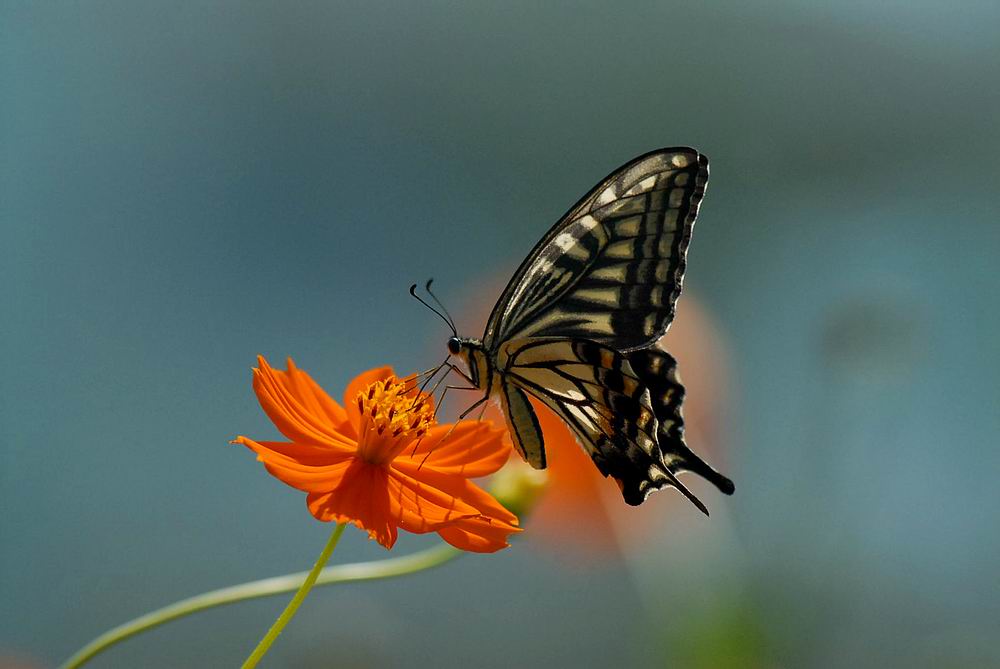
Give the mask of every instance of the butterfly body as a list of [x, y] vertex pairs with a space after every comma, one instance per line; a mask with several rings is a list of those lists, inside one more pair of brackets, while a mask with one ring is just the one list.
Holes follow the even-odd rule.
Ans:
[[677, 377], [675, 359], [654, 346], [672, 321], [685, 267], [687, 245], [708, 177], [708, 160], [693, 149], [682, 147], [655, 151], [639, 157], [612, 173], [587, 194], [541, 239], [516, 272], [492, 311], [482, 340], [453, 336], [448, 342], [449, 352], [464, 361], [473, 385], [501, 404], [516, 451], [532, 466], [543, 469], [547, 465], [541, 429], [528, 396], [534, 396], [565, 421], [602, 474], [616, 479], [627, 504], [639, 505], [653, 491], [669, 486], [676, 488], [707, 514], [705, 506], [676, 478], [681, 471], [698, 473], [729, 494], [734, 484], [709, 466], [685, 446], [680, 408], [684, 390]]

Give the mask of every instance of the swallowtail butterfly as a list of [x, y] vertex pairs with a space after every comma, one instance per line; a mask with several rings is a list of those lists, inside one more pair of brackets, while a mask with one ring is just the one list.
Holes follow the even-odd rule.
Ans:
[[681, 406], [685, 390], [678, 379], [674, 357], [654, 345], [670, 326], [681, 287], [692, 230], [708, 180], [708, 159], [693, 148], [679, 147], [656, 150], [632, 160], [596, 185], [539, 241], [515, 273], [491, 313], [481, 340], [452, 336], [448, 342], [449, 353], [462, 359], [468, 368], [467, 379], [486, 395], [474, 407], [492, 397], [500, 401], [516, 451], [536, 469], [547, 466], [543, 437], [528, 395], [536, 397], [565, 421], [602, 474], [615, 478], [627, 503], [638, 506], [653, 491], [672, 485], [707, 515], [706, 507], [676, 477], [686, 470], [700, 475], [729, 495], [735, 485], [689, 449], [684, 440]]

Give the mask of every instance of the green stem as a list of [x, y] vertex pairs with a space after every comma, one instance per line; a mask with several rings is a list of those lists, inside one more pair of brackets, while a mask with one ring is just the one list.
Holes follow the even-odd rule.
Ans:
[[[309, 573], [299, 572], [237, 585], [205, 593], [177, 602], [134, 619], [110, 630], [83, 647], [63, 664], [60, 669], [76, 669], [100, 653], [132, 636], [197, 612], [238, 602], [297, 591]], [[444, 564], [458, 556], [461, 551], [443, 543], [431, 548], [404, 556], [368, 562], [330, 566], [322, 570], [315, 582], [316, 586], [384, 579], [414, 573]]]
[[338, 523], [312, 569], [292, 599], [244, 663], [241, 669], [254, 669], [286, 626], [295, 615], [299, 607], [313, 587], [320, 573], [336, 546], [346, 526], [344, 523]]

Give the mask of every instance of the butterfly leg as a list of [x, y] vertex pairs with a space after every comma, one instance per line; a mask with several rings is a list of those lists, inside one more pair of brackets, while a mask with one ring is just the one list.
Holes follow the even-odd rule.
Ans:
[[446, 361], [443, 365], [448, 367], [450, 371], [455, 372], [465, 380], [471, 385], [474, 386], [476, 385], [473, 379], [465, 372], [458, 366], [453, 364]]
[[438, 398], [434, 413], [434, 417], [436, 420], [438, 412], [443, 404], [448, 391], [450, 390], [473, 391], [479, 391], [479, 389], [473, 386], [462, 386], [446, 385], [442, 391], [440, 398]]
[[[461, 420], [478, 407], [485, 404], [489, 396], [485, 396], [477, 401], [461, 413], [458, 418], [445, 435], [441, 439], [439, 443], [444, 443], [454, 431]], [[432, 452], [429, 450], [419, 465], [422, 466]], [[414, 451], [415, 453], [416, 446], [415, 445]]]
[[[466, 391], [479, 389], [473, 386], [460, 386], [446, 385], [442, 391], [440, 397], [436, 400], [436, 404], [434, 408], [433, 417], [437, 421], [438, 414], [443, 404], [448, 391], [451, 390], [461, 390]], [[445, 377], [442, 377], [434, 386], [430, 392], [432, 397]], [[422, 437], [415, 442], [412, 453], [415, 454], [422, 440]], [[451, 432], [450, 430], [446, 438]]]

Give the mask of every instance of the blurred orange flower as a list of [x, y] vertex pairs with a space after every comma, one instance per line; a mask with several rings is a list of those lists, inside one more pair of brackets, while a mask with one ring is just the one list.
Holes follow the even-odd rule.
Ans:
[[415, 389], [412, 377], [399, 380], [388, 366], [361, 373], [346, 388], [343, 407], [330, 397], [311, 377], [288, 360], [287, 371], [273, 369], [263, 357], [258, 357], [259, 368], [254, 369], [253, 388], [263, 409], [289, 442], [256, 441], [241, 435], [234, 440], [253, 450], [271, 474], [294, 488], [306, 492], [308, 509], [319, 521], [352, 522], [388, 549], [394, 545], [398, 527], [413, 533], [437, 532], [445, 541], [462, 550], [491, 553], [507, 546], [507, 536], [520, 530], [517, 517], [469, 479], [495, 473], [506, 461], [510, 452], [502, 437], [506, 433], [487, 422], [465, 422], [454, 425], [436, 423], [432, 397]]

